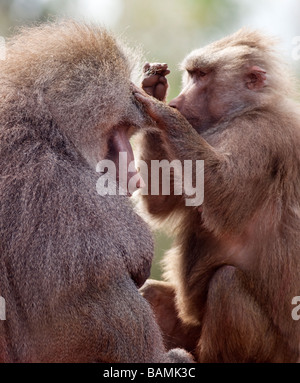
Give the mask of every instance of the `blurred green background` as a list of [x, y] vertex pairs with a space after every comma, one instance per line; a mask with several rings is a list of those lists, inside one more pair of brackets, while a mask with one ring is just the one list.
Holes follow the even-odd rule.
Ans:
[[[300, 36], [300, 0], [294, 0], [163, 0], [144, 1], [140, 0], [0, 0], [0, 35], [6, 37], [13, 34], [16, 26], [30, 24], [55, 17], [71, 17], [82, 20], [95, 22], [106, 26], [116, 34], [125, 36], [129, 43], [134, 46], [141, 47], [146, 61], [168, 62], [171, 71], [169, 76], [170, 88], [168, 99], [175, 97], [180, 90], [181, 76], [178, 65], [185, 55], [192, 50], [235, 31], [242, 26], [257, 28], [265, 32], [279, 37], [282, 54], [299, 78], [300, 72], [299, 48], [295, 57], [295, 36]], [[156, 251], [151, 278], [159, 279], [161, 275], [159, 263], [162, 255], [171, 245], [171, 239], [166, 237], [163, 233], [156, 233]]]

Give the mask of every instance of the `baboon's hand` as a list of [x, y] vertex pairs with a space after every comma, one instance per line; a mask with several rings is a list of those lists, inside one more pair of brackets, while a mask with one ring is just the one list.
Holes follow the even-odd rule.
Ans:
[[160, 101], [165, 101], [168, 87], [168, 82], [166, 77], [170, 72], [167, 64], [155, 63], [146, 63], [143, 69], [144, 75], [142, 82], [142, 89], [149, 95], [154, 97]]
[[142, 106], [145, 114], [147, 114], [157, 125], [161, 129], [167, 132], [171, 130], [172, 131], [189, 131], [194, 130], [185, 118], [180, 112], [173, 108], [148, 96], [144, 91], [136, 87], [133, 88], [133, 93], [136, 99]]

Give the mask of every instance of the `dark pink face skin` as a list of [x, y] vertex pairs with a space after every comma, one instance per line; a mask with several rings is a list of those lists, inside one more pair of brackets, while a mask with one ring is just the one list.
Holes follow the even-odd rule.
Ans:
[[[132, 172], [128, 170], [128, 165], [134, 161], [134, 154], [131, 145], [129, 141], [131, 135], [130, 132], [130, 128], [126, 126], [118, 126], [115, 130], [111, 140], [110, 150], [109, 152], [108, 159], [112, 160], [115, 163], [117, 172], [117, 183], [120, 179], [119, 168], [119, 153], [127, 153], [127, 164], [124, 164], [124, 166], [121, 166], [121, 169], [127, 169], [127, 174], [122, 174], [122, 178], [127, 180], [127, 191], [129, 188], [129, 182], [137, 173], [137, 171]], [[141, 179], [136, 182], [136, 190], [142, 187], [143, 183]], [[128, 197], [132, 195], [128, 193]]]
[[201, 71], [188, 72], [188, 77], [185, 85], [183, 89], [180, 94], [169, 103], [169, 107], [170, 106], [177, 109], [190, 123], [197, 131], [201, 125], [210, 123], [209, 108], [209, 90], [211, 81], [211, 77], [210, 73], [206, 73]]

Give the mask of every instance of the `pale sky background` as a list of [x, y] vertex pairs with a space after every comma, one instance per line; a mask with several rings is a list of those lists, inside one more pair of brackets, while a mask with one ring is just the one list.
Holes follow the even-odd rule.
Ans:
[[[292, 64], [296, 66], [300, 64], [293, 62], [292, 52], [295, 47], [293, 44], [293, 38], [300, 35], [300, 0], [235, 0], [236, 4], [244, 6], [241, 12], [238, 20], [231, 25], [231, 33], [243, 26], [248, 26], [253, 28], [257, 28], [271, 35], [279, 37], [280, 41], [280, 47], [283, 53]], [[70, 7], [69, 15], [91, 21], [99, 22], [112, 29], [117, 25], [123, 10], [126, 5], [126, 0], [78, 0], [76, 7]], [[217, 38], [223, 37], [224, 33], [221, 29], [218, 34]], [[174, 12], [171, 8], [168, 12]], [[217, 28], [215, 25], [214, 29], [216, 32]], [[20, 2], [26, 0], [16, 0]], [[39, 0], [46, 2], [49, 0]], [[149, 30], [150, 35], [152, 30]]]
[[[243, 26], [247, 26], [260, 29], [272, 35], [277, 36], [281, 39], [281, 47], [286, 56], [291, 59], [294, 47], [293, 42], [293, 38], [300, 35], [300, 0], [233, 0], [237, 5], [236, 9], [240, 9], [239, 17], [227, 26], [226, 31], [221, 26], [218, 31], [218, 25], [211, 24], [212, 31], [210, 35], [213, 40], [220, 38], [229, 33], [233, 32]], [[57, 9], [62, 8], [61, 16], [71, 16], [82, 20], [91, 21], [103, 24], [113, 30], [117, 28], [123, 12], [129, 3], [124, 0], [66, 0], [62, 1], [56, 0], [11, 0], [12, 6], [10, 12], [14, 19], [26, 20], [26, 16], [31, 19], [37, 19], [41, 16], [42, 10], [42, 5], [47, 4]], [[176, 15], [172, 15], [177, 9], [175, 3], [164, 1], [152, 0], [161, 11], [161, 17], [156, 21], [160, 24], [163, 23], [165, 16], [174, 21], [171, 25], [173, 26], [175, 35], [177, 30], [181, 31], [180, 26], [181, 21], [180, 14]], [[140, 14], [140, 19], [147, 21], [147, 14]], [[145, 29], [142, 34], [151, 34], [153, 31]], [[189, 4], [183, 0], [184, 7], [188, 8]], [[182, 41], [180, 36], [175, 36], [176, 39], [179, 39], [178, 44]], [[157, 28], [162, 27], [154, 24], [152, 28]], [[143, 43], [148, 40], [143, 36]], [[199, 22], [199, 30], [201, 30], [201, 22]], [[228, 14], [223, 17], [228, 19]], [[130, 25], [124, 27], [130, 29]], [[142, 2], [146, 0], [139, 0]]]
[[[292, 38], [300, 32], [300, 20], [298, 29], [292, 21], [299, 20], [300, 12], [300, 0], [235, 0], [237, 4], [244, 4], [248, 12], [241, 14], [237, 25], [233, 25], [233, 30], [245, 25], [263, 30], [270, 34], [276, 35], [281, 37], [283, 44], [287, 51], [292, 49]], [[99, 22], [109, 27], [113, 27], [117, 24], [122, 13], [122, 10], [126, 3], [121, 0], [79, 0], [77, 6], [70, 11], [71, 15], [84, 18], [88, 20]], [[39, 0], [45, 2], [48, 0]]]

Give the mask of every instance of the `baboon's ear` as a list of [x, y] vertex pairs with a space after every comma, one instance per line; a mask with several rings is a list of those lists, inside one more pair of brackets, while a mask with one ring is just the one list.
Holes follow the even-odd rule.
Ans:
[[246, 85], [248, 89], [253, 90], [258, 90], [262, 88], [266, 85], [266, 80], [267, 78], [266, 73], [263, 69], [258, 66], [253, 66], [248, 69], [246, 76]]

